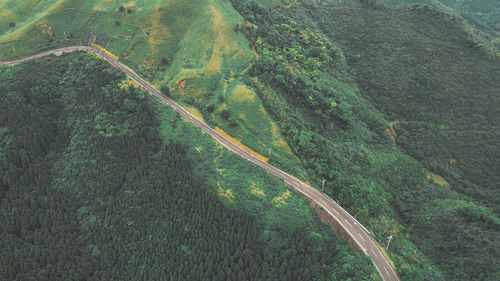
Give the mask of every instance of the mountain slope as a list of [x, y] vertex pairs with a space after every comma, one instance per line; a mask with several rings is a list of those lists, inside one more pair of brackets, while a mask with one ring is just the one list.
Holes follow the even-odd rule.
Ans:
[[[0, 18], [0, 54], [3, 59], [25, 55], [58, 46], [86, 44], [92, 34], [98, 35], [96, 43], [106, 48], [159, 88], [163, 86], [169, 87], [174, 98], [195, 112], [199, 112], [207, 117], [207, 122], [216, 122], [224, 131], [231, 131], [232, 135], [263, 155], [268, 155], [270, 148], [274, 153], [274, 157], [304, 177], [307, 176], [298, 167], [298, 159], [293, 154], [281, 135], [276, 125], [266, 112], [253, 90], [247, 88], [237, 78], [249, 68], [256, 58], [256, 54], [252, 51], [244, 34], [234, 31], [235, 26], [244, 21], [228, 1], [216, 1], [212, 0], [198, 1], [191, 0], [187, 1], [174, 0], [164, 1], [114, 1], [100, 0], [82, 1], [70, 0], [48, 1], [19, 1], [9, 0], [0, 7], [0, 12], [11, 16]], [[242, 99], [238, 97], [241, 93], [247, 96]], [[14, 23], [16, 27], [9, 27], [10, 22]]]
[[[341, 0], [304, 1], [173, 1], [6, 1], [0, 9], [4, 15], [0, 37], [0, 54], [5, 58], [65, 44], [86, 43], [90, 34], [97, 34], [97, 42], [110, 50], [177, 101], [263, 155], [271, 155], [271, 163], [318, 186], [324, 181], [324, 192], [337, 200], [373, 232], [377, 241], [385, 247], [388, 236], [392, 236], [389, 252], [402, 280], [495, 280], [500, 268], [498, 194], [498, 104], [499, 51], [487, 40], [456, 17], [422, 6], [391, 8], [376, 0], [345, 1]], [[272, 204], [269, 196], [253, 205], [262, 188], [271, 184], [239, 179], [244, 166], [220, 169], [217, 149], [208, 161], [198, 154], [203, 148], [194, 134], [186, 137], [185, 132], [168, 129], [173, 115], [163, 115], [163, 136], [188, 141], [199, 150], [188, 153], [206, 177], [215, 174], [203, 167], [217, 167], [216, 176], [209, 178], [211, 187], [221, 189], [220, 195], [232, 198], [226, 185], [240, 186], [242, 191], [234, 196], [254, 212], [260, 212], [261, 204]], [[271, 225], [276, 222], [276, 216], [268, 214], [266, 218]], [[302, 214], [298, 204], [290, 215]]]
[[[1, 112], [0, 168], [0, 242], [2, 270], [0, 276], [1, 280], [212, 280], [254, 280], [259, 279], [296, 280], [297, 276], [307, 280], [344, 280], [350, 278], [368, 281], [378, 277], [369, 259], [346, 245], [343, 239], [336, 238], [330, 228], [316, 219], [304, 200], [286, 190], [285, 186], [256, 167], [248, 167], [247, 161], [226, 153], [208, 137], [141, 90], [130, 86], [122, 73], [112, 70], [103, 60], [81, 53], [48, 58], [15, 66], [0, 67], [1, 88], [0, 105]], [[233, 169], [238, 169], [238, 183], [232, 183]], [[210, 181], [219, 180], [219, 192]], [[250, 188], [260, 189], [257, 197]], [[207, 151], [201, 161], [200, 151]], [[246, 166], [248, 174], [240, 172]]]
[[390, 4], [411, 3], [409, 4], [417, 3], [429, 5], [444, 11], [458, 13], [480, 30], [498, 37], [500, 34], [500, 2], [493, 0], [467, 0], [463, 1], [443, 0], [390, 0]]
[[[499, 267], [499, 226], [496, 179], [498, 147], [493, 140], [498, 133], [496, 108], [499, 64], [495, 51], [481, 45], [481, 41], [471, 36], [466, 27], [452, 16], [434, 11], [404, 8], [392, 9], [371, 1], [365, 4], [349, 1], [324, 1], [320, 4], [294, 0], [291, 5], [264, 10], [258, 1], [251, 3], [234, 0], [235, 6], [250, 22], [260, 27], [252, 35], [260, 58], [248, 73], [249, 83], [254, 83], [268, 110], [280, 126], [284, 135], [316, 183], [326, 179], [325, 192], [338, 199], [375, 232], [382, 243], [392, 234], [391, 253], [403, 280], [465, 280], [478, 279], [495, 280]], [[484, 218], [487, 223], [471, 224], [463, 216]], [[444, 129], [461, 137], [445, 138], [438, 133]], [[419, 128], [411, 135], [400, 131], [411, 126]], [[452, 228], [458, 235], [446, 244]], [[437, 218], [432, 219], [426, 209], [433, 209]], [[469, 118], [477, 118], [475, 125], [468, 123]], [[433, 235], [424, 234], [421, 229], [432, 231]], [[479, 124], [483, 134], [475, 134]], [[456, 222], [451, 228], [447, 227], [451, 221]]]
[[[494, 155], [500, 155], [500, 146], [496, 144], [500, 130], [498, 124], [500, 117], [495, 110], [500, 104], [499, 90], [500, 58], [491, 54], [465, 32], [462, 26], [446, 14], [423, 10], [416, 7], [411, 9], [365, 9], [361, 7], [358, 14], [354, 8], [350, 12], [333, 8], [324, 12], [340, 17], [335, 21], [329, 21], [324, 30], [334, 39], [342, 42], [353, 74], [366, 98], [384, 113], [385, 118], [392, 122], [397, 134], [396, 141], [406, 152], [423, 163], [431, 170], [447, 178], [454, 189], [476, 198], [483, 204], [487, 204], [498, 212], [500, 193], [500, 176], [497, 172], [500, 168], [500, 163]], [[351, 24], [344, 26], [338, 24], [354, 14], [359, 16], [351, 19]]]

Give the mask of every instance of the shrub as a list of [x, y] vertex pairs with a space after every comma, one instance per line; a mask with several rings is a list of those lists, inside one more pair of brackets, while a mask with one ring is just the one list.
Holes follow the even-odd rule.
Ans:
[[161, 59], [161, 65], [166, 66], [170, 64], [171, 58], [165, 58], [165, 57]]
[[162, 86], [160, 89], [160, 90], [165, 96], [170, 97], [171, 95], [169, 87], [165, 86]]
[[220, 116], [225, 119], [226, 119], [226, 120], [230, 118], [231, 114], [229, 110], [225, 109], [221, 111]]

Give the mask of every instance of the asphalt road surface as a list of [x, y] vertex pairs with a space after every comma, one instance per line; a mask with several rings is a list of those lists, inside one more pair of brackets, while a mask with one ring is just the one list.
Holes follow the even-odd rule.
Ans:
[[0, 65], [6, 65], [13, 64], [44, 57], [50, 55], [79, 50], [84, 50], [92, 52], [100, 56], [109, 62], [109, 64], [115, 68], [119, 69], [149, 92], [158, 98], [187, 120], [195, 125], [227, 148], [250, 162], [261, 167], [275, 176], [282, 179], [297, 192], [313, 201], [336, 220], [343, 230], [347, 237], [347, 240], [352, 242], [354, 247], [359, 249], [371, 258], [376, 268], [384, 281], [399, 281], [397, 275], [392, 267], [372, 238], [369, 231], [364, 228], [359, 222], [333, 200], [323, 193], [292, 176], [257, 158], [220, 134], [176, 103], [165, 96], [158, 90], [149, 83], [141, 78], [129, 68], [100, 50], [89, 46], [73, 46], [53, 50], [36, 55], [11, 61], [0, 62]]

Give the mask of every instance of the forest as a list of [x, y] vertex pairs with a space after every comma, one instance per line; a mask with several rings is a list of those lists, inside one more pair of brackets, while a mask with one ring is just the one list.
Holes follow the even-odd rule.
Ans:
[[[98, 43], [120, 56], [120, 60], [211, 126], [217, 126], [252, 149], [271, 158], [269, 163], [320, 189], [324, 180], [324, 191], [368, 228], [392, 261], [401, 280], [500, 280], [500, 95], [500, 45], [498, 37], [498, 0], [304, 0], [136, 1], [90, 1], [52, 0], [28, 10], [33, 1], [10, 1], [0, 4], [0, 40], [0, 52], [5, 59], [66, 45], [85, 44], [90, 34], [98, 34]], [[355, 251], [321, 222], [303, 199], [287, 190], [281, 181], [232, 154], [102, 61], [86, 53], [76, 53], [0, 68], [0, 280], [377, 280], [381, 279], [369, 258]]]
[[[335, 40], [348, 38], [347, 34], [357, 33], [360, 40], [343, 40], [352, 72], [364, 96], [381, 111], [394, 127], [397, 144], [408, 154], [421, 162], [430, 170], [446, 178], [454, 189], [469, 196], [499, 212], [500, 201], [500, 160], [494, 155], [500, 155], [500, 146], [497, 141], [500, 137], [499, 116], [497, 109], [500, 104], [498, 93], [500, 86], [500, 62], [498, 51], [486, 45], [482, 38], [464, 31], [461, 19], [418, 6], [407, 9], [396, 10], [386, 9], [370, 11], [372, 18], [378, 20], [369, 27], [356, 24], [342, 30], [334, 20], [327, 24], [335, 28], [336, 34], [325, 28], [325, 33]], [[425, 24], [427, 35], [407, 32], [418, 28]], [[391, 29], [391, 23], [386, 18], [394, 19], [399, 25], [399, 30]], [[342, 18], [349, 16], [339, 11], [338, 16]], [[399, 18], [410, 19], [403, 23]], [[334, 13], [332, 8], [324, 13]]]
[[497, 280], [500, 268], [500, 219], [498, 213], [498, 156], [500, 152], [498, 144], [498, 97], [500, 66], [497, 49], [480, 34], [472, 33], [460, 18], [420, 5], [392, 8], [379, 1], [296, 1], [288, 7], [266, 8], [258, 1], [232, 0], [233, 4], [248, 22], [244, 31], [260, 57], [246, 75], [247, 83], [253, 85], [289, 143], [315, 182], [326, 180], [325, 192], [336, 199], [375, 233], [378, 241], [385, 246], [388, 235], [393, 235], [390, 252], [402, 280]]
[[21, 65], [0, 67], [0, 135], [0, 265], [0, 279], [5, 280], [373, 280], [379, 278], [368, 257], [356, 252], [324, 224], [314, 229], [280, 227], [280, 244], [271, 243], [261, 218], [237, 206], [225, 204], [202, 179], [194, 176], [193, 163], [186, 155], [187, 148], [183, 143], [167, 142], [162, 139], [158, 109], [152, 97], [140, 89], [122, 86], [125, 76], [104, 62], [84, 52], [60, 57], [50, 57]]
[[[432, 6], [441, 11], [450, 12], [458, 14], [468, 21], [469, 24], [482, 31], [497, 37], [500, 35], [500, 6], [496, 0], [466, 0], [462, 1], [444, 0], [439, 0], [435, 1], [431, 0], [389, 0], [388, 3], [395, 5], [415, 4]], [[500, 43], [500, 41], [496, 42]]]

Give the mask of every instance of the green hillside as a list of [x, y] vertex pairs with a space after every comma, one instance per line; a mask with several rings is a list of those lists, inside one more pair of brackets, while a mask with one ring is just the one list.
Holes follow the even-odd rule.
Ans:
[[500, 2], [495, 0], [466, 0], [462, 1], [452, 0], [390, 0], [390, 4], [400, 4], [404, 3], [417, 4], [425, 4], [436, 8], [442, 11], [455, 13], [459, 14], [469, 21], [470, 24], [483, 31], [489, 33], [498, 37], [500, 34]]
[[279, 125], [283, 134], [315, 182], [326, 179], [325, 192], [337, 199], [375, 232], [382, 245], [389, 235], [393, 235], [390, 253], [403, 280], [495, 280], [500, 268], [498, 200], [498, 143], [498, 98], [500, 62], [497, 49], [484, 44], [483, 38], [477, 37], [456, 17], [420, 7], [391, 9], [376, 1], [325, 1], [313, 4], [308, 1], [295, 1], [289, 6], [267, 10], [258, 3], [234, 0], [234, 5], [248, 21], [260, 27], [249, 36], [259, 52], [259, 59], [247, 74], [248, 83], [253, 83], [268, 110]]
[[[304, 200], [289, 192], [283, 184], [257, 167], [249, 167], [246, 161], [229, 153], [177, 114], [140, 89], [124, 86], [122, 73], [109, 69], [106, 63], [87, 54], [81, 53], [49, 58], [12, 67], [0, 67], [0, 109], [2, 113], [0, 117], [0, 218], [1, 280], [294, 280], [298, 277], [304, 280], [371, 280], [379, 278], [369, 259], [346, 245], [344, 240], [337, 238], [326, 224], [321, 223]], [[212, 181], [217, 181], [223, 191], [217, 190]]]
[[[365, 10], [373, 22], [369, 25], [362, 25], [368, 15], [352, 19], [352, 14], [337, 10], [328, 10], [343, 19], [349, 17], [352, 23], [345, 28], [332, 21], [328, 27], [336, 33], [325, 30], [334, 40], [342, 40], [352, 71], [364, 96], [382, 112], [387, 120], [393, 122], [397, 144], [432, 171], [446, 178], [454, 189], [475, 198], [491, 207], [498, 213], [500, 204], [500, 161], [493, 155], [500, 155], [500, 146], [496, 141], [500, 136], [500, 116], [496, 110], [500, 104], [498, 93], [500, 86], [500, 58], [496, 49], [492, 53], [464, 31], [461, 25], [448, 15], [414, 7], [410, 9]], [[356, 34], [357, 40], [349, 40], [348, 34]], [[410, 32], [417, 29], [425, 30], [425, 33]]]
[[[266, 157], [271, 150], [271, 163], [317, 187], [325, 179], [324, 192], [335, 199], [371, 231], [381, 246], [386, 246], [387, 236], [393, 236], [388, 252], [401, 280], [499, 280], [500, 262], [500, 126], [500, 53], [497, 41], [474, 28], [493, 34], [498, 6], [495, 1], [431, 1], [432, 6], [416, 5], [387, 6], [383, 0], [170, 0], [158, 1], [62, 0], [56, 1], [6, 0], [0, 6], [0, 60], [21, 56], [61, 46], [86, 44], [91, 34], [97, 35], [96, 43], [108, 49], [141, 75], [212, 126], [217, 126]], [[186, 158], [191, 178], [204, 179], [196, 183], [230, 210], [239, 209], [248, 221], [254, 220], [261, 236], [282, 256], [306, 254], [290, 243], [300, 241], [303, 233], [313, 240], [321, 236], [320, 254], [345, 245], [314, 219], [309, 207], [298, 197], [288, 193], [282, 183], [224, 150], [158, 103], [146, 98], [156, 138], [180, 158]], [[300, 269], [304, 280], [322, 280], [328, 276], [334, 280], [372, 278], [373, 268], [364, 268], [357, 276], [354, 272], [367, 264], [367, 259], [339, 249], [340, 254], [328, 256], [331, 260], [314, 262], [314, 272]], [[93, 136], [115, 137], [140, 134], [127, 124], [122, 107], [116, 114], [105, 108], [107, 115], [93, 110]], [[78, 156], [81, 151], [64, 143], [65, 151], [47, 153], [60, 166], [50, 166], [52, 171], [92, 159]], [[116, 173], [132, 184], [143, 178], [127, 175], [110, 165], [110, 173]], [[62, 173], [57, 184], [86, 177], [81, 175]], [[149, 148], [153, 156], [144, 160], [154, 166], [161, 151]], [[1, 124], [0, 133], [9, 144], [12, 133]], [[122, 81], [120, 85], [126, 93], [142, 96], [139, 90], [125, 90], [131, 86]], [[123, 107], [132, 106], [127, 114], [138, 114], [135, 105], [123, 102]], [[84, 67], [67, 56], [63, 64]], [[97, 79], [78, 74], [74, 80]], [[61, 123], [76, 124], [81, 121], [61, 119]], [[107, 96], [107, 90], [101, 90], [103, 84], [94, 91]], [[106, 275], [107, 279], [120, 279], [120, 275]], [[55, 121], [39, 127], [49, 129]], [[280, 260], [273, 263], [281, 271]], [[279, 280], [269, 271], [271, 280]], [[191, 248], [181, 247], [181, 254]], [[10, 107], [10, 99], [2, 111]], [[454, 9], [468, 21], [456, 15]]]
[[[254, 92], [239, 81], [238, 77], [247, 70], [256, 58], [244, 35], [234, 31], [235, 26], [244, 20], [234, 9], [229, 1], [204, 0], [134, 1], [92, 0], [88, 1], [70, 0], [47, 1], [10, 0], [0, 5], [0, 12], [9, 16], [0, 17], [0, 59], [22, 56], [65, 45], [86, 45], [92, 33], [97, 36], [96, 43], [106, 48], [155, 85], [170, 87], [173, 97], [196, 113], [201, 112], [209, 122], [214, 122], [261, 154], [267, 155], [270, 147], [274, 153], [274, 157], [302, 177], [307, 177], [298, 167], [298, 160], [279, 133], [279, 129], [268, 115]], [[14, 23], [15, 27], [10, 27], [10, 23]]]

